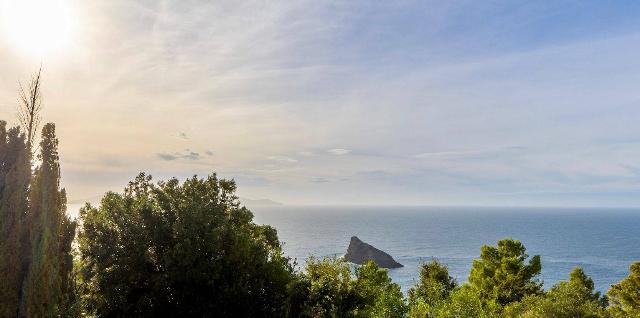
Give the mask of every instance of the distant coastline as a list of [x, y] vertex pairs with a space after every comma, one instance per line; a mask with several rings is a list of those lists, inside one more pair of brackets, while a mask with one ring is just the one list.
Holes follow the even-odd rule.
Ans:
[[244, 205], [250, 208], [253, 207], [261, 207], [280, 206], [284, 206], [284, 204], [283, 203], [268, 199], [264, 198], [265, 199], [256, 199], [240, 198], [240, 202]]

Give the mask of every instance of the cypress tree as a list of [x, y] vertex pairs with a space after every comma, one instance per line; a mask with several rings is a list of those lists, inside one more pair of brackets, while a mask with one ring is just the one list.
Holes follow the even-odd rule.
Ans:
[[74, 303], [72, 277], [73, 259], [71, 255], [71, 247], [75, 234], [76, 223], [66, 215], [66, 192], [59, 187], [60, 173], [57, 148], [58, 142], [53, 124], [48, 124], [43, 128], [39, 159], [41, 164], [32, 174], [32, 147], [35, 133], [39, 125], [41, 108], [41, 77], [39, 71], [31, 80], [26, 91], [21, 85], [18, 108], [19, 120], [23, 130], [18, 127], [7, 130], [7, 123], [0, 120], [0, 279], [0, 317], [47, 317], [72, 315], [68, 311]]
[[31, 186], [30, 197], [31, 205], [27, 223], [31, 230], [29, 237], [31, 253], [30, 262], [26, 279], [22, 287], [24, 296], [21, 310], [27, 317], [45, 317], [64, 316], [66, 312], [69, 301], [72, 260], [70, 255], [71, 245], [75, 231], [75, 222], [71, 221], [66, 214], [66, 192], [60, 188], [60, 170], [58, 152], [58, 140], [55, 134], [55, 125], [50, 123], [43, 127], [39, 153], [40, 166], [36, 169]]
[[6, 122], [0, 121], [0, 276], [3, 280], [0, 286], [0, 317], [15, 317], [19, 315], [19, 306], [22, 296], [21, 292], [28, 262], [26, 255], [26, 228], [24, 223], [28, 208], [28, 193], [31, 174], [30, 165], [30, 152], [26, 143], [25, 137], [17, 127], [6, 131]]

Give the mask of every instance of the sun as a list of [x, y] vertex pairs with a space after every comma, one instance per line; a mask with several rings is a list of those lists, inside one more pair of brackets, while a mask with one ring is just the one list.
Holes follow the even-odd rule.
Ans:
[[2, 27], [4, 32], [4, 36], [10, 45], [23, 52], [32, 55], [40, 57], [50, 54], [67, 46], [71, 39], [71, 34], [73, 22], [71, 13], [67, 2], [63, 0], [0, 0], [2, 13]]

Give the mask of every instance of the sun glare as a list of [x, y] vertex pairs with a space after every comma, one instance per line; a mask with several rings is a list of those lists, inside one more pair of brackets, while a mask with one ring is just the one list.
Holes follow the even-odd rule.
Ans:
[[2, 3], [2, 26], [4, 30], [4, 36], [10, 45], [26, 53], [40, 57], [62, 49], [69, 43], [71, 37], [72, 25], [72, 16], [67, 2], [63, 0], [0, 0]]

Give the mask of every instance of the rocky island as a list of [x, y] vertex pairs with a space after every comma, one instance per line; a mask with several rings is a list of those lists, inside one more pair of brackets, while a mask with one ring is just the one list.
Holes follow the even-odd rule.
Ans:
[[354, 236], [351, 239], [347, 252], [344, 257], [346, 261], [361, 265], [369, 260], [373, 260], [379, 267], [391, 269], [403, 267], [403, 265], [397, 262], [388, 254], [362, 241], [358, 237]]

